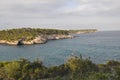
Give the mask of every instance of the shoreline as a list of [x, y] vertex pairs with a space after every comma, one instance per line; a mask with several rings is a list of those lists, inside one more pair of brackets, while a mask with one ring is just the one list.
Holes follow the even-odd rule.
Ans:
[[67, 39], [71, 39], [75, 37], [71, 35], [49, 35], [45, 36], [41, 35], [43, 36], [38, 36], [33, 39], [34, 40], [26, 41], [21, 38], [22, 39], [14, 41], [0, 40], [0, 44], [3, 44], [12, 46], [25, 45], [29, 45], [40, 44], [44, 44], [48, 42], [50, 40], [54, 40]]

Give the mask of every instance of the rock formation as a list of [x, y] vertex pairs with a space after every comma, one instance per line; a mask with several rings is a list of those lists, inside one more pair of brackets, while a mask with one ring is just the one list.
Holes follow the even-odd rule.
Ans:
[[4, 44], [13, 45], [26, 45], [37, 44], [41, 44], [45, 43], [49, 40], [55, 40], [62, 39], [73, 38], [73, 36], [69, 35], [59, 35], [53, 34], [55, 35], [51, 35], [43, 36], [45, 35], [40, 35], [36, 37], [32, 40], [27, 41], [26, 38], [22, 38], [17, 41], [12, 41], [0, 40], [0, 44]]

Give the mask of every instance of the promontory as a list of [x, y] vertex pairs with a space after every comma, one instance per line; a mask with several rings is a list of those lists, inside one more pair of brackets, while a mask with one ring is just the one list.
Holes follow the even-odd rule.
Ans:
[[74, 37], [70, 34], [76, 33], [74, 34], [79, 33], [94, 32], [98, 31], [94, 29], [88, 30], [87, 31], [85, 30], [80, 31], [82, 30], [64, 30], [52, 29], [48, 29], [32, 28], [18, 28], [20, 29], [15, 29], [1, 30], [0, 33], [0, 44], [16, 45], [24, 45], [39, 44], [45, 43], [49, 40], [54, 40], [63, 39], [72, 38]]

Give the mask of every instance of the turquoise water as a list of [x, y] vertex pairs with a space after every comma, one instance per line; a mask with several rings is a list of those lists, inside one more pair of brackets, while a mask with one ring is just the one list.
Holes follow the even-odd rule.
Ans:
[[47, 66], [58, 65], [64, 63], [68, 56], [69, 56], [73, 53], [79, 56], [81, 53], [82, 55], [82, 56], [86, 58], [90, 57], [93, 62], [98, 63], [103, 63], [107, 61], [108, 60], [119, 60], [120, 62], [120, 31], [104, 31], [102, 32], [92, 33], [88, 34], [84, 34], [76, 35], [80, 37], [78, 37], [71, 39], [54, 40], [50, 41], [49, 42], [45, 44], [29, 45], [20, 46], [16, 46], [0, 45], [0, 61], [6, 61], [17, 60], [21, 58], [26, 58], [31, 61], [36, 59], [37, 58], [38, 58], [43, 61], [43, 63]]

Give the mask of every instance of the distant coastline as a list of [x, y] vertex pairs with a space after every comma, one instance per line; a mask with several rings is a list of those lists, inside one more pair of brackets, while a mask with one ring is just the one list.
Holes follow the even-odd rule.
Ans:
[[99, 31], [96, 29], [92, 29], [76, 30], [63, 30], [51, 29], [47, 29], [31, 28], [18, 28], [20, 29], [15, 29], [1, 30], [0, 33], [0, 44], [15, 45], [28, 45], [39, 44], [43, 44], [45, 43], [49, 40], [54, 40], [63, 39], [67, 39], [71, 38], [71, 39], [75, 37], [70, 34], [82, 34], [95, 32]]

